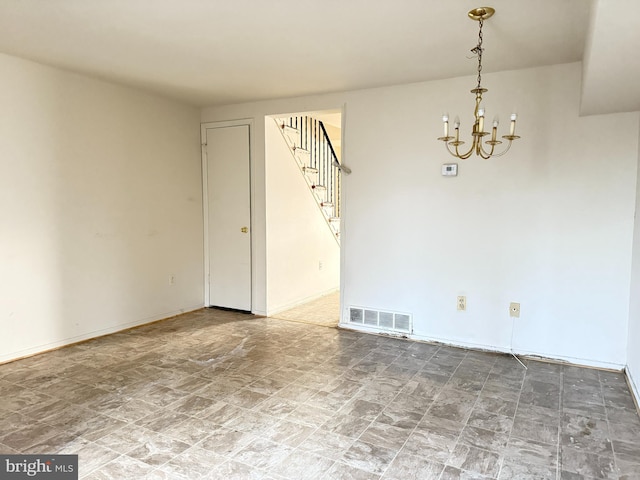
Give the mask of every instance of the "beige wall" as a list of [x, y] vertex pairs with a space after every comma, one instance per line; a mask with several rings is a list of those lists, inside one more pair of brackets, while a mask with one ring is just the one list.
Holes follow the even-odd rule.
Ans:
[[[203, 263], [199, 110], [138, 91], [0, 54], [0, 102], [4, 107], [0, 122], [0, 301], [0, 362], [203, 306]], [[169, 275], [175, 275], [175, 285], [169, 285]]]

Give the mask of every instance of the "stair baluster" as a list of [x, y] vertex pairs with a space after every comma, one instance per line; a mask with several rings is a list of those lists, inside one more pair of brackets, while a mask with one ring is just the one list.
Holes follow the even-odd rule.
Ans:
[[301, 169], [307, 179], [328, 224], [339, 243], [339, 224], [341, 209], [340, 201], [341, 187], [341, 173], [342, 167], [336, 155], [323, 122], [308, 116], [297, 116], [278, 120], [278, 125], [282, 128], [283, 135], [293, 152], [297, 162], [301, 165]]

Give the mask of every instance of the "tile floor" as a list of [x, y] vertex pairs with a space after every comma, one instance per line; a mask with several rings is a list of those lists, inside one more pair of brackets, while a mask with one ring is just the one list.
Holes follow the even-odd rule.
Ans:
[[271, 318], [276, 318], [331, 327], [335, 327], [339, 324], [340, 318], [340, 292], [334, 292], [314, 300], [288, 310], [276, 314]]
[[530, 361], [526, 371], [510, 357], [351, 332], [303, 323], [211, 310], [201, 311], [0, 366], [0, 453], [79, 453], [81, 478], [86, 479], [416, 479], [640, 479], [640, 422], [623, 374]]

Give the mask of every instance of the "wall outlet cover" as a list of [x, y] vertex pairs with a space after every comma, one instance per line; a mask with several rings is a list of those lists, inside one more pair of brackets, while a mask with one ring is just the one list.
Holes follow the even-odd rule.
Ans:
[[460, 311], [466, 311], [466, 296], [458, 296], [457, 299], [457, 310]]

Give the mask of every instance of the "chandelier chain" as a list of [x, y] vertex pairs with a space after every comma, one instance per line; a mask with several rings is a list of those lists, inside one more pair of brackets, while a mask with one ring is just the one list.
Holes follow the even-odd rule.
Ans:
[[482, 61], [482, 57], [483, 47], [482, 49], [483, 37], [482, 31], [483, 25], [483, 20], [481, 17], [479, 20], [479, 28], [478, 43], [474, 50], [478, 57], [478, 78], [477, 76], [478, 83], [477, 88], [480, 89], [481, 87], [481, 83]]

